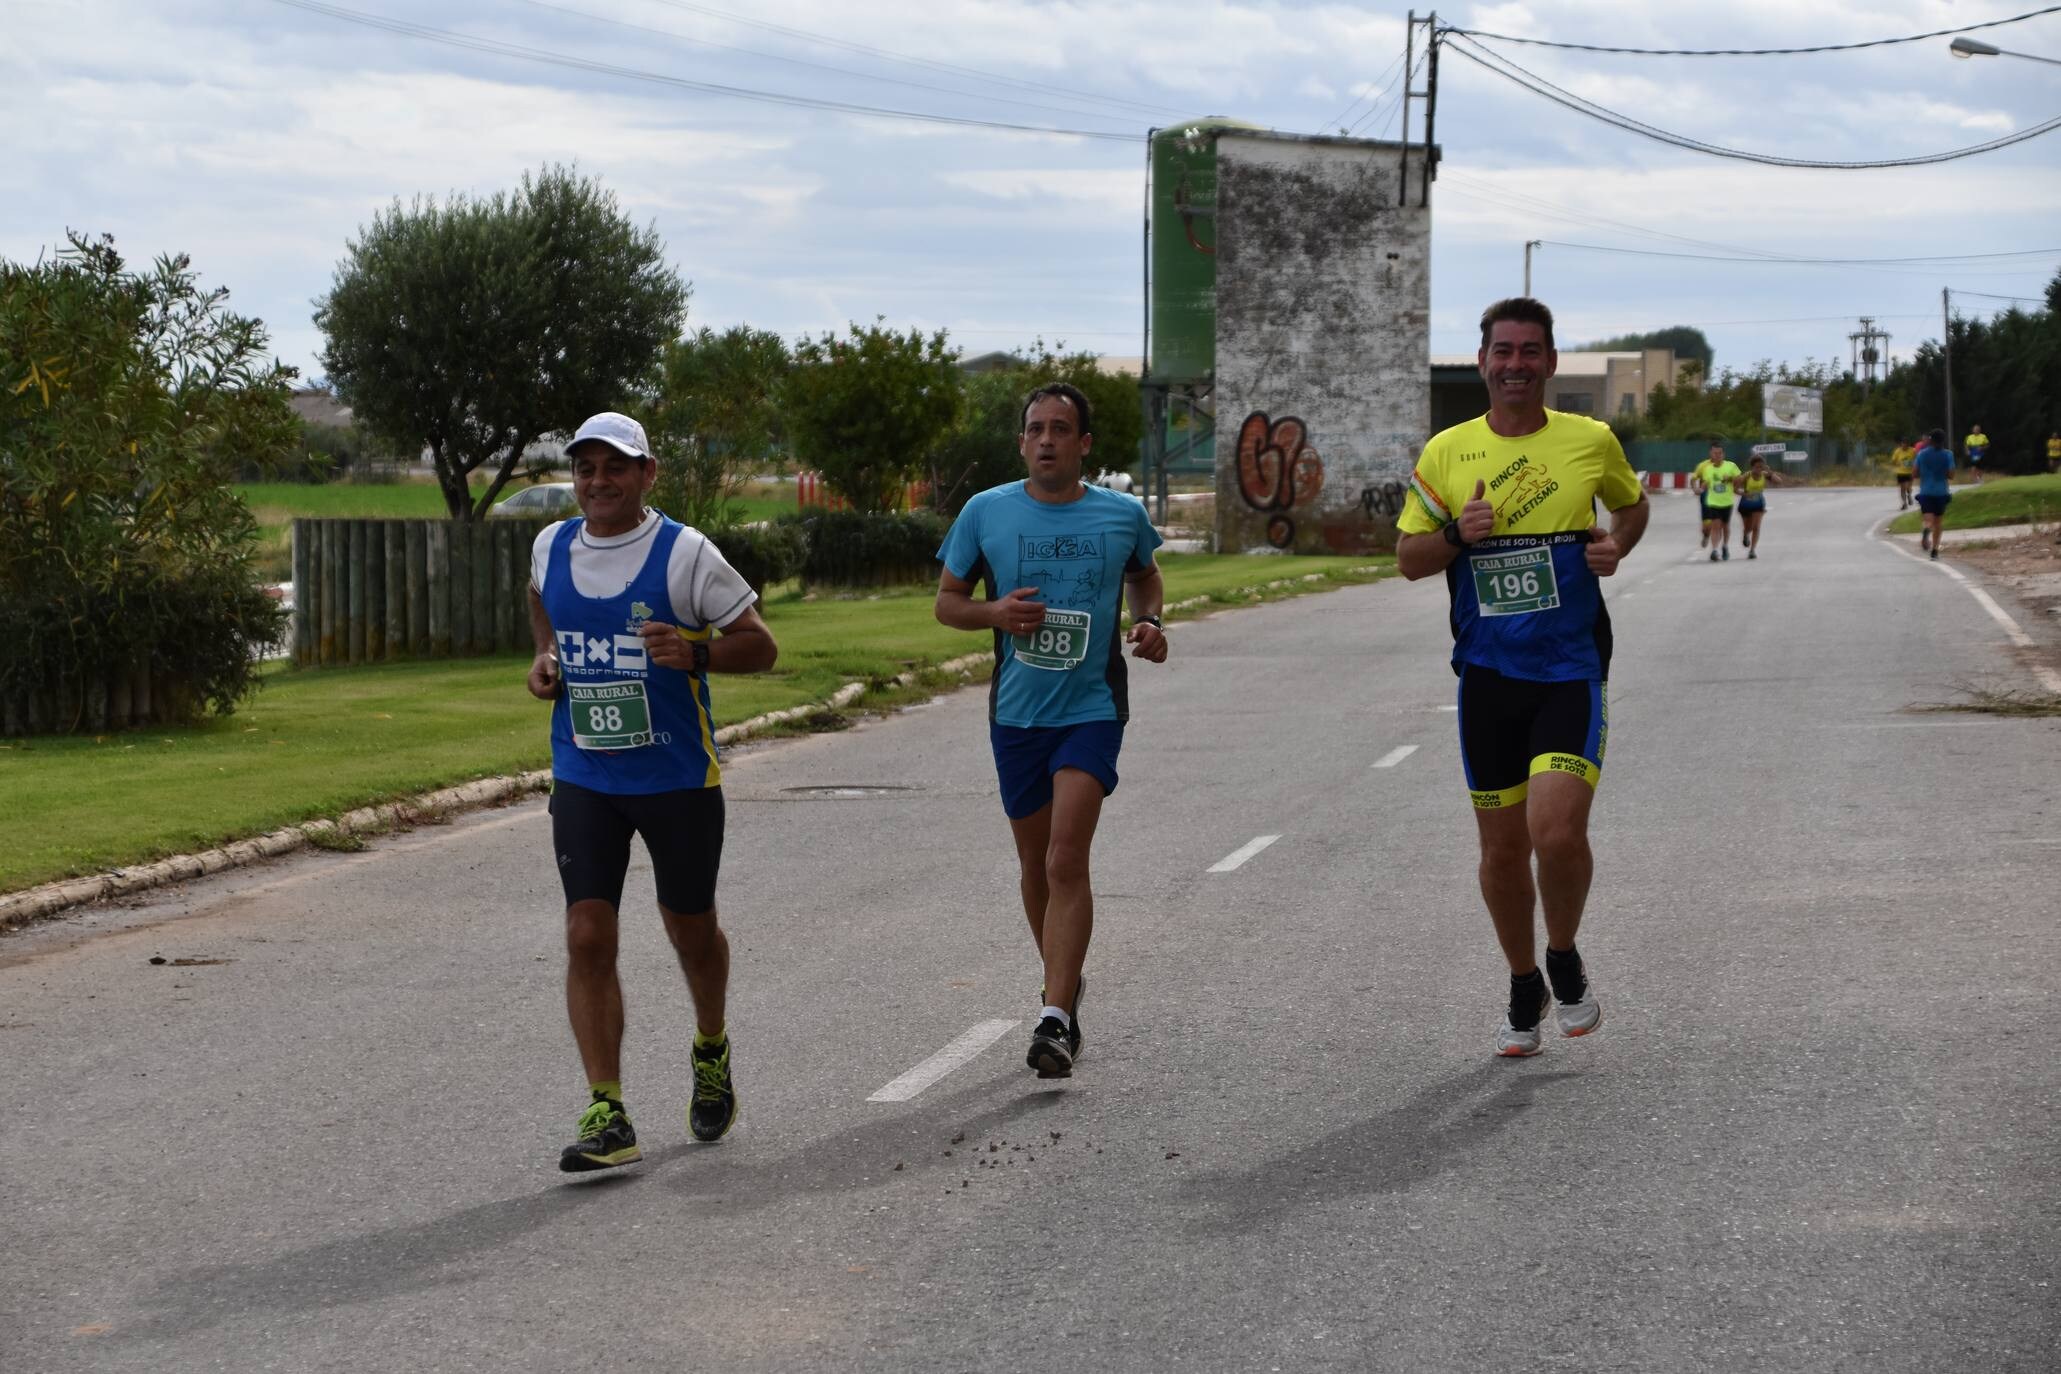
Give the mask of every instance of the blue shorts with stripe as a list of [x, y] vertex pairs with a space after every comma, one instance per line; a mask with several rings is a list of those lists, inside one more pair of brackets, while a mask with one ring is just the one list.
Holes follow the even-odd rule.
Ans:
[[1599, 781], [1608, 738], [1607, 681], [1536, 682], [1507, 676], [1472, 663], [1462, 665], [1459, 686], [1459, 729], [1463, 766], [1474, 807], [1491, 810], [1523, 803], [1531, 777], [1544, 771], [1576, 775], [1594, 787]]

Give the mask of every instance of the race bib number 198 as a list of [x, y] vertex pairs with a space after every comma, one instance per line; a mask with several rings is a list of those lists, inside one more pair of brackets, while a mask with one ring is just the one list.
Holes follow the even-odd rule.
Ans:
[[1042, 624], [1036, 630], [1011, 636], [1015, 659], [1027, 667], [1059, 671], [1069, 670], [1080, 665], [1086, 656], [1091, 624], [1090, 612], [1048, 607]]
[[565, 685], [567, 703], [571, 717], [574, 744], [581, 749], [612, 751], [641, 747], [652, 743], [650, 712], [644, 684], [639, 680], [581, 684], [568, 681]]
[[1541, 546], [1473, 555], [1469, 563], [1481, 616], [1519, 615], [1557, 608], [1560, 603], [1550, 547]]

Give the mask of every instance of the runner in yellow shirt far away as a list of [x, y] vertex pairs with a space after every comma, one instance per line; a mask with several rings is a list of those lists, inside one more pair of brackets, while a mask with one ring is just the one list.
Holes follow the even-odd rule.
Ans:
[[1984, 433], [1982, 426], [1978, 423], [1971, 425], [1971, 429], [1965, 440], [1964, 451], [1971, 480], [1979, 485], [1982, 479], [1982, 467], [1988, 456], [1990, 437]]
[[1908, 509], [1912, 504], [1912, 485], [1915, 473], [1914, 463], [1915, 451], [1912, 441], [1906, 439], [1900, 441], [1889, 455], [1889, 466], [1898, 486], [1900, 501], [1899, 510]]
[[1711, 456], [1698, 464], [1693, 474], [1694, 480], [1703, 484], [1702, 496], [1706, 541], [1710, 547], [1709, 561], [1729, 560], [1730, 520], [1736, 500], [1735, 485], [1743, 475], [1738, 465], [1726, 457], [1721, 443], [1712, 441]]

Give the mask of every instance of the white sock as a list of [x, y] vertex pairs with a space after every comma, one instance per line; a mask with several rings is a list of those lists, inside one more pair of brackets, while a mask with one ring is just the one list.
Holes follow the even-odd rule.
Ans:
[[1064, 1028], [1071, 1029], [1071, 1016], [1067, 1011], [1055, 1006], [1047, 1005], [1042, 1008], [1041, 1018], [1056, 1018]]

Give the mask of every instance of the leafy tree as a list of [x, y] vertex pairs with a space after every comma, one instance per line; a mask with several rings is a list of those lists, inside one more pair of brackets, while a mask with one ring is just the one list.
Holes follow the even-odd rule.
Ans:
[[30, 267], [0, 260], [0, 642], [0, 700], [6, 704], [5, 731], [96, 729], [129, 720], [183, 721], [207, 711], [226, 713], [255, 686], [256, 649], [278, 636], [284, 616], [257, 586], [250, 561], [256, 527], [231, 482], [241, 463], [280, 463], [299, 451], [300, 427], [287, 402], [294, 370], [269, 360], [263, 324], [226, 310], [227, 289], [203, 289], [185, 256], [160, 257], [147, 273], [128, 272], [111, 239], [71, 234], [68, 249]]
[[844, 338], [831, 333], [799, 343], [780, 394], [798, 458], [822, 473], [827, 485], [859, 512], [878, 512], [899, 508], [907, 484], [923, 472], [926, 459], [955, 420], [960, 402], [961, 375], [943, 330], [925, 339], [916, 329], [900, 335], [877, 322], [871, 326], [852, 325]]
[[[563, 167], [551, 167], [488, 199], [418, 200], [406, 209], [397, 201], [351, 242], [314, 317], [326, 338], [322, 364], [362, 428], [399, 451], [429, 450], [452, 517], [479, 518], [497, 500], [527, 446], [549, 434], [568, 431], [590, 413], [623, 407], [650, 378], [661, 349], [681, 329], [689, 288], [665, 262], [655, 229], [638, 230], [620, 211], [613, 193]], [[469, 477], [486, 466], [493, 478], [475, 502], [469, 492]]]
[[931, 454], [933, 502], [941, 511], [956, 512], [974, 493], [1024, 475], [1018, 446], [1023, 398], [1039, 386], [1059, 381], [1075, 385], [1089, 400], [1094, 441], [1086, 476], [1092, 478], [1097, 470], [1137, 471], [1143, 426], [1136, 373], [1103, 371], [1096, 354], [1056, 352], [1034, 343], [1031, 359], [1018, 367], [978, 374], [965, 380], [960, 418]]
[[1678, 359], [1692, 360], [1697, 363], [1702, 373], [1710, 374], [1715, 351], [1702, 330], [1693, 326], [1674, 326], [1663, 329], [1619, 336], [1580, 346], [1579, 351], [1630, 351], [1651, 348], [1670, 348]]
[[666, 347], [657, 390], [638, 411], [660, 466], [652, 504], [685, 523], [707, 530], [732, 521], [733, 503], [746, 478], [772, 456], [782, 435], [778, 392], [791, 360], [785, 344], [777, 334], [739, 325], [718, 334], [706, 327]]
[[[1992, 439], [1990, 471], [2043, 472], [2045, 437], [2061, 428], [2061, 272], [2045, 288], [2045, 309], [2022, 310], [2014, 307], [1986, 320], [1955, 316], [1951, 322], [1954, 433], [1950, 440], [1958, 453], [1971, 424], [1980, 422]], [[1912, 362], [1894, 371], [1883, 389], [1899, 403], [1912, 431], [1945, 425], [1946, 359], [1939, 340], [1921, 343]]]

